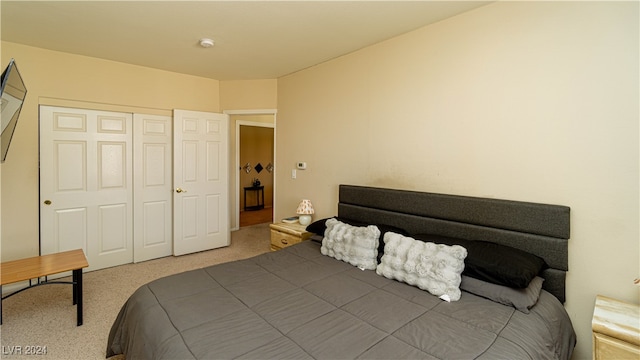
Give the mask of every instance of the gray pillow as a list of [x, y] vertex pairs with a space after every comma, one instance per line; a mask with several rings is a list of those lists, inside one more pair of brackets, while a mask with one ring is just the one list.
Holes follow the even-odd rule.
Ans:
[[392, 279], [398, 280], [417, 287], [441, 298], [448, 301], [456, 301], [460, 299], [461, 293], [459, 287], [461, 280], [461, 274], [464, 268], [464, 260], [467, 254], [466, 249], [458, 245], [451, 246], [421, 241], [395, 233], [389, 232], [384, 236], [385, 248], [381, 261], [376, 270], [377, 274]]
[[378, 244], [380, 234], [380, 230], [374, 225], [363, 227], [352, 226], [333, 218], [326, 221], [326, 228], [322, 242], [321, 251], [322, 254], [348, 263], [364, 270], [375, 270], [377, 266]]
[[544, 279], [538, 276], [533, 279], [526, 288], [521, 289], [504, 286], [491, 283], [471, 277], [463, 275], [460, 289], [479, 296], [487, 298], [491, 300], [508, 306], [512, 306], [522, 312], [528, 314], [530, 309], [537, 303], [542, 287]]

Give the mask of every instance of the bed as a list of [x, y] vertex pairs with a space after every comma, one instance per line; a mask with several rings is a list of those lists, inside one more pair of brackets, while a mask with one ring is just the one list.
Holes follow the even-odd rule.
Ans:
[[[339, 185], [338, 216], [328, 219], [318, 219], [307, 228], [315, 233], [312, 240], [251, 258], [190, 271], [155, 280], [139, 288], [124, 304], [113, 324], [109, 336], [106, 355], [124, 354], [129, 359], [521, 359], [570, 359], [577, 338], [564, 306], [570, 209], [565, 206], [349, 185]], [[411, 258], [416, 246], [443, 256], [443, 262], [435, 262], [427, 256]], [[435, 273], [444, 277], [444, 294], [439, 281], [428, 277]], [[530, 266], [529, 261], [540, 269], [519, 269]], [[373, 254], [376, 264], [369, 266]]]

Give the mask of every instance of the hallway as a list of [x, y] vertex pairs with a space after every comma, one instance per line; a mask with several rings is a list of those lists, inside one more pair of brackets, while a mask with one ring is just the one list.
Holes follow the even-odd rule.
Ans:
[[253, 211], [240, 211], [240, 227], [243, 227], [252, 225], [265, 223], [269, 223], [273, 222], [273, 208], [271, 207]]

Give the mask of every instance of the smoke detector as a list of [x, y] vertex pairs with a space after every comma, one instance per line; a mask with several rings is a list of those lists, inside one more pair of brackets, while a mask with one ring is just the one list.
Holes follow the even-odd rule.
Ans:
[[214, 46], [214, 42], [212, 39], [206, 38], [202, 38], [204, 39], [200, 39], [199, 43], [201, 47], [206, 48], [208, 48]]

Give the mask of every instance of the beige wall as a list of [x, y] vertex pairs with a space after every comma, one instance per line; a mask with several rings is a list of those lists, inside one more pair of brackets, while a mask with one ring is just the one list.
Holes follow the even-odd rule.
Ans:
[[39, 203], [38, 192], [38, 104], [67, 105], [99, 109], [163, 114], [170, 115], [173, 108], [203, 111], [220, 112], [219, 81], [92, 58], [73, 55], [6, 42], [2, 42], [2, 65], [6, 65], [11, 57], [15, 58], [28, 89], [28, 93], [6, 162], [2, 166], [2, 261], [38, 254]]
[[246, 80], [224, 81], [220, 81], [220, 101], [222, 110], [242, 110], [265, 109], [275, 109], [277, 104], [277, 79], [262, 79], [260, 80]]
[[[498, 2], [435, 24], [278, 80], [277, 175], [277, 192], [275, 218], [290, 214], [302, 197], [312, 199], [318, 218], [336, 214], [338, 184], [346, 183], [567, 205], [573, 210], [566, 306], [579, 336], [575, 359], [591, 359], [590, 322], [596, 293], [639, 303], [639, 288], [631, 282], [640, 275], [639, 220], [639, 47], [638, 2]], [[291, 180], [291, 171], [296, 161], [306, 161], [309, 168]]]

